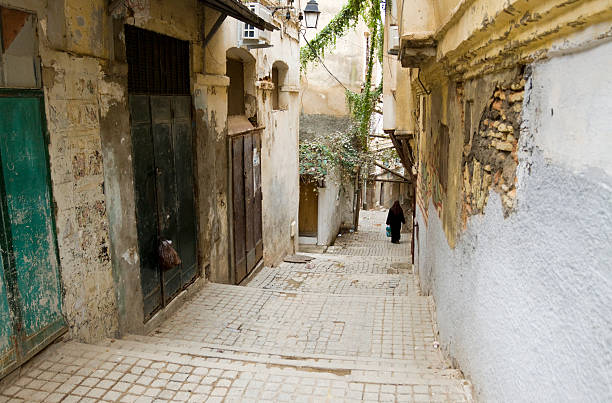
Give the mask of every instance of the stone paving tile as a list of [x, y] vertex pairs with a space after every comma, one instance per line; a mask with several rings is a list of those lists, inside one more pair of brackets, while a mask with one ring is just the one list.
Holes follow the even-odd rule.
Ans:
[[443, 401], [448, 402], [469, 401], [469, 390], [461, 380], [453, 379], [430, 381], [405, 377], [398, 379], [387, 377], [364, 379], [363, 374], [337, 371], [304, 371], [289, 367], [279, 367], [228, 360], [210, 360], [189, 356], [167, 356], [138, 351], [131, 351], [69, 342], [53, 346], [26, 366], [15, 384], [0, 392], [0, 401], [23, 402], [92, 402], [101, 401], [124, 402], [184, 401], [191, 402], [299, 401], [310, 402], [329, 401]]
[[265, 290], [256, 288], [210, 284], [150, 335], [155, 336], [233, 346], [273, 347], [282, 352], [319, 353], [343, 355], [424, 360], [431, 358], [435, 361], [439, 359], [438, 352], [433, 346], [434, 340], [433, 325], [426, 297], [389, 297], [319, 294]]
[[304, 264], [283, 262], [276, 268], [283, 269], [316, 273], [357, 274], [412, 274], [412, 266], [409, 258], [398, 256], [393, 257], [369, 256], [353, 256], [326, 254], [317, 254], [307, 253], [306, 255], [316, 258], [312, 261]]
[[393, 246], [383, 232], [386, 212], [361, 212], [360, 232], [344, 234], [325, 254], [313, 254], [314, 260], [306, 265], [283, 263], [277, 268], [264, 268], [245, 287], [209, 284], [148, 336], [127, 335], [124, 340], [107, 340], [95, 346], [69, 342], [58, 343], [45, 350], [22, 368], [19, 376], [0, 387], [0, 402], [88, 402], [103, 401], [126, 402], [261, 402], [378, 402], [472, 402], [471, 386], [444, 359], [436, 347], [431, 297], [419, 296], [417, 277], [411, 272], [409, 238], [403, 234], [403, 244]]
[[389, 239], [386, 235], [385, 224], [387, 211], [371, 211], [361, 211], [360, 216], [359, 231], [345, 233], [338, 237], [333, 246], [329, 247], [325, 253], [355, 256], [403, 256], [410, 257], [410, 233], [402, 233], [400, 244], [391, 244]]
[[267, 289], [321, 293], [338, 294], [383, 295], [419, 295], [418, 285], [414, 276], [409, 275], [371, 274], [343, 274], [324, 272], [308, 272], [309, 263], [296, 267], [288, 268], [283, 266], [276, 268], [263, 268], [253, 280], [249, 282], [246, 286]]

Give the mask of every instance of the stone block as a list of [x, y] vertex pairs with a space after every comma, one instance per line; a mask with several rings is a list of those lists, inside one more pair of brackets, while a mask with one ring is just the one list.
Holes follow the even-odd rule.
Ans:
[[500, 141], [493, 141], [492, 144], [492, 146], [501, 151], [508, 151], [508, 152], [512, 151], [514, 147], [512, 143], [508, 142]]
[[524, 98], [524, 91], [522, 91], [520, 92], [514, 93], [509, 96], [508, 99], [509, 102], [512, 103], [522, 102]]

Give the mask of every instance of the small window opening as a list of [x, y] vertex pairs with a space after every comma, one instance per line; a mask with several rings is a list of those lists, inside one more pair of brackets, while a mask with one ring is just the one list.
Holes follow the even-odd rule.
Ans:
[[245, 99], [244, 76], [244, 66], [242, 61], [230, 59], [227, 59], [226, 70], [226, 75], [230, 78], [230, 82], [228, 94], [228, 116], [239, 115], [245, 115]]
[[289, 103], [289, 96], [288, 92], [284, 91], [284, 88], [287, 84], [288, 67], [283, 61], [275, 61], [272, 67], [272, 81], [274, 88], [272, 94], [272, 106], [273, 110], [287, 110]]
[[272, 72], [272, 82], [274, 86], [273, 92], [272, 95], [272, 99], [273, 109], [275, 110], [279, 110], [280, 108], [279, 100], [280, 96], [279, 79], [279, 72], [277, 67], [273, 67]]

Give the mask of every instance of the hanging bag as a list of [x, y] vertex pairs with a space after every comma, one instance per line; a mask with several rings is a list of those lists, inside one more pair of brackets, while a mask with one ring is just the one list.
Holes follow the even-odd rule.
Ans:
[[159, 260], [162, 267], [167, 270], [177, 266], [181, 264], [182, 262], [178, 254], [172, 245], [172, 241], [165, 239], [161, 239], [159, 245], [158, 252], [159, 256]]
[[387, 224], [386, 231], [386, 235], [387, 237], [391, 237], [392, 235], [391, 227], [388, 225]]

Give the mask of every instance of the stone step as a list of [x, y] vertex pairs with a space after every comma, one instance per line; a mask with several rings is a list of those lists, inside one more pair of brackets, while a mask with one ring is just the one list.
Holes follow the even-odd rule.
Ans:
[[388, 257], [402, 257], [406, 259], [410, 259], [410, 245], [405, 243], [407, 242], [403, 240], [401, 245], [393, 245], [393, 248], [381, 243], [380, 245], [362, 246], [354, 244], [348, 245], [336, 245], [328, 247], [326, 254], [336, 254], [354, 256]]
[[410, 261], [410, 257], [391, 257], [369, 256], [351, 256], [336, 254], [317, 254], [307, 253], [307, 255], [316, 258], [312, 261], [304, 264], [290, 263], [283, 262], [277, 267], [284, 269], [292, 269], [319, 273], [364, 274], [409, 274], [413, 273], [413, 267]]
[[303, 354], [287, 355], [279, 353], [277, 349], [253, 348], [240, 348], [228, 346], [184, 341], [152, 336], [134, 335], [130, 334], [119, 340], [107, 340], [103, 345], [126, 350], [133, 350], [172, 356], [190, 355], [215, 360], [233, 360], [263, 364], [270, 366], [295, 367], [297, 369], [343, 373], [350, 372], [356, 374], [383, 378], [424, 377], [423, 379], [433, 379], [437, 377], [459, 379], [461, 375], [460, 371], [450, 368], [435, 368], [427, 361], [404, 360], [398, 359], [373, 359], [366, 357], [353, 357], [318, 354]]
[[266, 290], [258, 288], [211, 284], [207, 284], [203, 289], [156, 329], [150, 336], [238, 348], [252, 348], [273, 349], [283, 355], [316, 354], [357, 357], [425, 361], [430, 360], [441, 368], [447, 368], [434, 345], [436, 341], [431, 312], [431, 298], [416, 296], [338, 295]]
[[[416, 278], [411, 272], [406, 270], [401, 274], [341, 273], [323, 271], [325, 267], [317, 266], [318, 261], [313, 263], [303, 264], [281, 265], [275, 268], [265, 267], [253, 278], [244, 285], [250, 287], [282, 291], [299, 291], [311, 293], [318, 293], [352, 295], [374, 295], [419, 296], [420, 292]], [[319, 270], [311, 271], [310, 270], [318, 267]]]
[[194, 354], [169, 352], [146, 343], [108, 340], [105, 345], [89, 345], [73, 342], [60, 342], [47, 349], [24, 366], [15, 382], [0, 392], [0, 401], [36, 402], [117, 401], [123, 402], [182, 401], [198, 402], [209, 401], [310, 401], [333, 399], [360, 400], [364, 399], [405, 401], [424, 400], [471, 401], [470, 385], [460, 379], [428, 374], [421, 376], [406, 374], [388, 377], [369, 372], [365, 374], [344, 370], [331, 370], [259, 363], [249, 361], [205, 357]]

